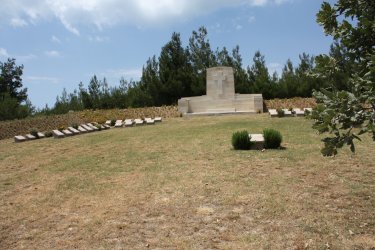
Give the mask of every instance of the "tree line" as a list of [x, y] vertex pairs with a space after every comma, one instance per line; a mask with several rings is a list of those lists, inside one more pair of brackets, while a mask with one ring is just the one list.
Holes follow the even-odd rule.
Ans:
[[[218, 66], [229, 66], [234, 69], [235, 85], [236, 93], [246, 94], [251, 93], [262, 93], [265, 99], [300, 97], [311, 97], [314, 89], [318, 90], [328, 86], [327, 81], [311, 74], [316, 68], [315, 57], [305, 53], [299, 54], [299, 63], [295, 66], [289, 58], [283, 68], [280, 76], [275, 72], [270, 72], [267, 66], [265, 57], [260, 51], [256, 51], [251, 61], [251, 65], [245, 67], [239, 45], [229, 51], [226, 47], [214, 50], [211, 47], [206, 27], [200, 27], [197, 31], [193, 31], [187, 46], [183, 46], [179, 33], [173, 33], [170, 40], [162, 48], [159, 56], [154, 55], [148, 59], [143, 68], [141, 77], [139, 81], [121, 79], [119, 85], [115, 87], [109, 87], [106, 78], [99, 79], [95, 76], [92, 77], [86, 89], [81, 81], [77, 90], [68, 94], [65, 89], [57, 98], [54, 106], [50, 108], [47, 106], [38, 112], [46, 114], [58, 114], [65, 113], [71, 110], [121, 108], [171, 105], [176, 104], [178, 99], [182, 97], [205, 95], [206, 90], [206, 72], [207, 68]], [[337, 42], [331, 45], [330, 55], [336, 58], [346, 68], [350, 69], [350, 62], [346, 57], [347, 51]], [[343, 79], [348, 77], [350, 73], [343, 73], [337, 76], [336, 87], [341, 90], [346, 89]]]
[[[292, 61], [288, 59], [283, 68], [280, 76], [275, 72], [270, 72], [266, 63], [265, 56], [259, 51], [255, 52], [248, 66], [244, 65], [239, 45], [229, 51], [227, 47], [212, 49], [208, 37], [208, 33], [206, 27], [200, 27], [197, 31], [193, 31], [186, 47], [183, 46], [179, 33], [173, 33], [170, 40], [162, 48], [159, 56], [155, 55], [149, 58], [143, 67], [141, 77], [139, 81], [121, 79], [117, 86], [111, 87], [105, 78], [101, 79], [94, 75], [86, 87], [80, 82], [77, 89], [70, 93], [63, 89], [61, 95], [57, 96], [53, 107], [45, 107], [35, 111], [27, 97], [27, 89], [21, 89], [15, 96], [14, 91], [23, 87], [21, 78], [23, 66], [15, 66], [15, 59], [10, 59], [5, 63], [0, 64], [1, 68], [0, 88], [2, 100], [0, 108], [12, 104], [18, 112], [2, 111], [1, 120], [18, 118], [22, 118], [33, 113], [40, 114], [64, 114], [71, 110], [76, 111], [87, 109], [104, 109], [171, 105], [176, 104], [178, 99], [182, 97], [205, 95], [206, 89], [206, 72], [207, 68], [218, 66], [229, 66], [234, 69], [235, 87], [236, 93], [246, 94], [253, 93], [262, 93], [265, 99], [300, 97], [312, 97], [313, 90], [317, 90], [330, 86], [324, 78], [314, 76], [311, 72], [317, 70], [315, 57], [305, 53], [300, 54], [298, 65], [293, 65]], [[331, 45], [330, 54], [347, 70], [337, 74], [334, 84], [337, 89], [344, 90], [348, 89], [345, 83], [351, 72], [351, 63], [346, 50], [338, 41]]]

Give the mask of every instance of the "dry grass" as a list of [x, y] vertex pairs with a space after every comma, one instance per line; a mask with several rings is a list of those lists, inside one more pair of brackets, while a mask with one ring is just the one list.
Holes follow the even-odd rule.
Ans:
[[[311, 121], [300, 118], [269, 119], [267, 115], [238, 115], [232, 116], [181, 118], [168, 119], [157, 125], [105, 131], [63, 139], [46, 139], [18, 144], [8, 140], [0, 141], [0, 249], [143, 249], [148, 247], [152, 249], [368, 249], [375, 247], [375, 219], [374, 215], [375, 199], [375, 177], [373, 143], [368, 137], [358, 144], [358, 152], [354, 156], [344, 149], [337, 158], [322, 158], [319, 153], [319, 137], [311, 128]], [[244, 129], [258, 134], [265, 127], [277, 128], [283, 134], [285, 150], [253, 151], [233, 151], [230, 144], [232, 132]]]

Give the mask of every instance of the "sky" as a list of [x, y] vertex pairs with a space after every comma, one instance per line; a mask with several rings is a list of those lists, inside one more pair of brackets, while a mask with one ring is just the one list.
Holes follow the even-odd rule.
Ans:
[[160, 55], [161, 48], [170, 40], [173, 32], [180, 33], [184, 48], [188, 45], [188, 40], [193, 30], [197, 30], [202, 26], [207, 27], [209, 40], [213, 51], [224, 46], [230, 51], [239, 44], [244, 66], [251, 65], [254, 54], [258, 49], [265, 57], [270, 73], [275, 71], [279, 73], [287, 60], [291, 59], [295, 66], [299, 63], [299, 55], [304, 52], [313, 55], [328, 53], [333, 38], [325, 36], [322, 28], [316, 22], [316, 14], [319, 10], [322, 0], [298, 0], [0, 0], [0, 61], [4, 62], [9, 58], [15, 58], [17, 65], [24, 65], [23, 85], [28, 88], [28, 95], [33, 105], [42, 109], [47, 103], [50, 108], [65, 87], [69, 93], [76, 89], [81, 81], [86, 88], [93, 74], [102, 79], [105, 76], [110, 86], [118, 86], [120, 78], [139, 80], [144, 65], [149, 57]]

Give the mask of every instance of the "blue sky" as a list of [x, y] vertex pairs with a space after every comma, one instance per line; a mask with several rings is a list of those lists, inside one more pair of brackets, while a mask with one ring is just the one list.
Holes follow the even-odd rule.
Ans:
[[91, 77], [95, 74], [100, 78], [106, 77], [110, 85], [118, 85], [120, 78], [138, 80], [143, 66], [148, 58], [154, 55], [159, 55], [161, 47], [170, 40], [172, 32], [180, 32], [184, 46], [188, 46], [188, 39], [193, 31], [204, 25], [208, 30], [208, 38], [213, 49], [225, 47], [230, 50], [239, 44], [244, 66], [249, 65], [256, 50], [260, 50], [265, 57], [270, 71], [280, 71], [289, 57], [297, 65], [299, 61], [298, 56], [304, 52], [314, 55], [328, 52], [332, 39], [325, 36], [322, 29], [316, 22], [316, 15], [322, 2], [317, 0], [161, 0], [0, 0], [0, 61], [4, 62], [9, 57], [16, 58], [16, 63], [24, 65], [23, 83], [28, 89], [29, 98], [35, 107], [43, 107], [46, 103], [51, 107], [64, 88], [69, 92], [73, 91], [82, 80], [86, 87]]

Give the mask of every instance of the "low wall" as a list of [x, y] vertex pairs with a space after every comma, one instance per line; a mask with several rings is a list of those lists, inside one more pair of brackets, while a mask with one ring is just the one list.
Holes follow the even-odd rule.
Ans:
[[266, 109], [266, 110], [263, 111], [267, 113], [268, 109], [287, 108], [285, 109], [293, 108], [301, 108], [299, 109], [308, 108], [315, 108], [317, 104], [316, 105], [316, 100], [313, 98], [301, 98], [295, 97], [297, 98], [284, 99], [280, 99], [264, 100], [264, 105]]
[[183, 98], [178, 101], [178, 108], [181, 113], [199, 113], [222, 112], [253, 112], [255, 113], [263, 111], [263, 100], [261, 94], [237, 94], [231, 99], [214, 99], [207, 96], [202, 96]]

